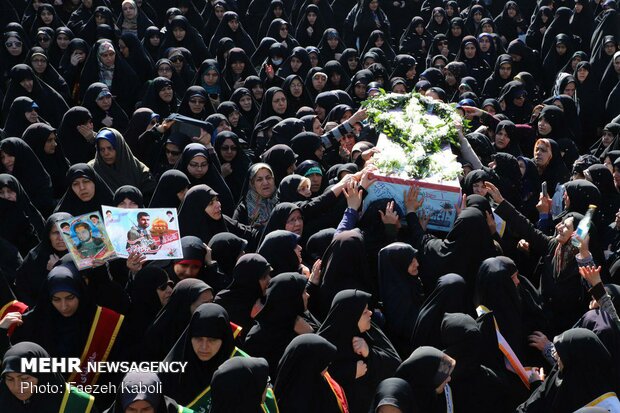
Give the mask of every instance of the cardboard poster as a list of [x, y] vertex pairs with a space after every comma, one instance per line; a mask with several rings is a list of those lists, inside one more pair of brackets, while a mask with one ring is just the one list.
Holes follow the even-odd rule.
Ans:
[[92, 212], [76, 217], [58, 222], [57, 224], [67, 247], [78, 270], [94, 267], [94, 260], [107, 261], [116, 258], [116, 254], [104, 226], [103, 221], [99, 212]]
[[382, 199], [393, 199], [396, 205], [395, 207], [401, 219], [404, 220], [405, 211], [404, 198], [403, 193], [409, 190], [411, 186], [418, 185], [420, 188], [420, 196], [424, 198], [424, 202], [420, 210], [431, 218], [427, 228], [431, 230], [449, 232], [453, 225], [456, 217], [456, 205], [461, 203], [461, 189], [457, 182], [440, 184], [375, 175], [378, 180], [369, 188], [368, 194], [365, 198], [362, 213], [364, 213], [369, 205], [374, 201]]
[[183, 257], [178, 224], [177, 210], [173, 208], [165, 208], [157, 209], [153, 208], [127, 209], [105, 206], [101, 206], [104, 214], [105, 226], [117, 256], [127, 258], [131, 252], [137, 252], [145, 255], [147, 260], [158, 260], [179, 259]]

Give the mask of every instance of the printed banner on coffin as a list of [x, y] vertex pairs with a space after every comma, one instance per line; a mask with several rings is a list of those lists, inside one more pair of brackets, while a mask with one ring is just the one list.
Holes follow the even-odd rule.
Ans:
[[64, 241], [78, 270], [94, 267], [95, 260], [104, 262], [116, 258], [116, 254], [103, 224], [100, 213], [95, 211], [76, 217], [58, 222], [57, 224], [62, 235]]
[[101, 206], [104, 213], [105, 225], [114, 249], [119, 257], [127, 258], [130, 253], [136, 252], [145, 255], [147, 260], [159, 260], [178, 259], [182, 258], [182, 250], [179, 231], [177, 213], [176, 209], [170, 208], [155, 209], [157, 208], [125, 209], [106, 206]]
[[458, 181], [446, 183], [433, 183], [415, 180], [375, 175], [377, 180], [368, 190], [368, 194], [365, 198], [362, 212], [363, 214], [371, 203], [383, 199], [391, 199], [395, 201], [395, 209], [401, 219], [405, 219], [406, 209], [404, 203], [404, 195], [411, 187], [416, 185], [420, 187], [420, 196], [424, 198], [424, 202], [419, 212], [423, 211], [430, 219], [427, 229], [448, 232], [453, 226], [456, 216], [456, 205], [460, 204], [461, 200], [461, 191]]

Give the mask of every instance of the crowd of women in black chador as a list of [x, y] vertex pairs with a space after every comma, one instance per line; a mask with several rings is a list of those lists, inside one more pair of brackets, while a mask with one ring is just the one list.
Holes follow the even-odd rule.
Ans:
[[[620, 79], [620, 15], [615, 1], [546, 0], [527, 2], [339, 0], [2, 0], [0, 12], [0, 412], [273, 412], [329, 413], [539, 412], [620, 411], [620, 318]], [[418, 188], [362, 206], [374, 180], [373, 158], [379, 133], [367, 123], [363, 103], [372, 93], [416, 93], [454, 104], [464, 119], [455, 153], [464, 170], [459, 178], [463, 194], [452, 229], [446, 233], [431, 231]], [[177, 209], [183, 259], [146, 262], [139, 254], [79, 271], [67, 251], [58, 222], [100, 210], [102, 206]], [[118, 391], [90, 395], [67, 384], [75, 375], [39, 373], [20, 364], [21, 358], [102, 357], [108, 361], [158, 361], [187, 363], [184, 373], [104, 374], [94, 380], [115, 385]], [[180, 114], [203, 125], [191, 134], [167, 117]], [[27, 385], [57, 386], [59, 392], [28, 392]], [[576, 230], [590, 219], [588, 236], [576, 238]], [[128, 391], [136, 383], [151, 385], [149, 391]], [[101, 332], [105, 323], [115, 334]], [[92, 345], [108, 349], [99, 355]]]

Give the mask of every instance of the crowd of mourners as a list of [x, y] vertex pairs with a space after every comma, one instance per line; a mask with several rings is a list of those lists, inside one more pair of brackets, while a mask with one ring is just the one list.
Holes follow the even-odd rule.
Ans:
[[[315, 413], [620, 412], [620, 72], [620, 14], [613, 0], [11, 0], [0, 0], [0, 360], [0, 413], [112, 412]], [[462, 166], [462, 197], [452, 229], [447, 234], [429, 230], [424, 198], [415, 184], [398, 199], [363, 200], [376, 182], [377, 131], [369, 122], [362, 102], [384, 92], [421, 94], [456, 106], [463, 118], [453, 150]], [[79, 271], [68, 250], [57, 222], [101, 210], [102, 206], [177, 209], [183, 259], [151, 261], [138, 252]], [[46, 373], [22, 366], [22, 359], [87, 358], [106, 361], [187, 362], [183, 373], [139, 371], [93, 375]], [[117, 391], [100, 391], [82, 384], [116, 384]], [[34, 391], [36, 385], [56, 385], [61, 391]]]

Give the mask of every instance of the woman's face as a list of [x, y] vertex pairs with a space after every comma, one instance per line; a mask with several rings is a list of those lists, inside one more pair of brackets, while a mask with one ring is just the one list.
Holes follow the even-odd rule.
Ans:
[[302, 66], [302, 62], [299, 58], [295, 57], [292, 57], [290, 61], [290, 65], [293, 73], [297, 73], [301, 67]]
[[69, 292], [61, 292], [63, 291], [53, 294], [52, 299], [51, 297], [52, 304], [59, 313], [64, 317], [70, 317], [75, 314], [77, 310], [79, 305], [79, 301], [78, 297], [73, 294]]
[[174, 284], [172, 281], [168, 281], [167, 283], [162, 286], [157, 287], [156, 291], [162, 307], [167, 304], [172, 293]]
[[398, 83], [392, 88], [392, 92], [399, 94], [406, 94], [407, 92], [405, 85], [402, 83]]
[[456, 77], [454, 75], [450, 70], [446, 70], [445, 73], [445, 80], [448, 85], [452, 86], [456, 85], [457, 81]]
[[312, 77], [312, 84], [314, 89], [319, 92], [323, 90], [326, 84], [327, 79], [326, 76], [322, 75], [316, 75]]
[[285, 113], [287, 109], [287, 101], [286, 97], [284, 93], [280, 91], [277, 91], [273, 96], [272, 103], [272, 107], [275, 113], [279, 115], [281, 115]]
[[542, 168], [546, 167], [552, 159], [552, 152], [550, 147], [543, 143], [541, 143], [535, 146], [534, 155], [534, 161], [538, 168]]
[[17, 38], [18, 37], [11, 36], [6, 40], [5, 45], [6, 48], [10, 55], [15, 57], [20, 55], [22, 52], [23, 45], [22, 41]]
[[465, 45], [464, 50], [465, 57], [469, 59], [475, 57], [476, 53], [476, 48], [472, 43]]
[[473, 15], [473, 20], [477, 23], [478, 23], [482, 20], [483, 16], [481, 12], [480, 11], [476, 11]]
[[576, 86], [574, 82], [569, 82], [565, 87], [563, 91], [563, 94], [565, 94], [574, 98], [575, 93], [576, 89]]
[[228, 115], [228, 120], [232, 128], [237, 127], [240, 117], [240, 116], [239, 112], [235, 110]]
[[511, 8], [508, 8], [507, 13], [509, 17], [514, 18], [516, 16], [517, 12], [513, 7], [509, 7]]
[[180, 27], [175, 27], [172, 31], [174, 37], [177, 42], [183, 41], [186, 35], [186, 30]]
[[578, 81], [583, 83], [587, 78], [589, 74], [589, 72], [586, 68], [582, 67], [583, 68], [578, 69], [577, 74], [577, 79]]
[[560, 56], [564, 56], [562, 55], [566, 54], [567, 48], [565, 44], [559, 43], [560, 44], [556, 44], [555, 47], [556, 53]]
[[0, 160], [5, 169], [8, 173], [12, 173], [14, 169], [15, 157], [15, 156], [10, 155], [6, 152], [4, 151], [0, 151]]
[[479, 40], [479, 45], [480, 49], [482, 52], [486, 52], [490, 50], [491, 44], [491, 42], [489, 38], [485, 37], [481, 37]]
[[368, 309], [368, 305], [366, 305], [358, 321], [358, 328], [361, 334], [362, 333], [363, 333], [370, 330], [371, 326], [371, 320], [372, 312]]
[[252, 107], [252, 99], [249, 95], [245, 95], [240, 98], [238, 102], [241, 109], [245, 112], [247, 112], [251, 111]]
[[323, 135], [324, 131], [324, 130], [322, 127], [321, 121], [317, 118], [315, 118], [313, 122], [313, 125], [312, 132], [320, 136]]
[[545, 136], [549, 135], [552, 131], [552, 127], [551, 126], [544, 117], [540, 117], [538, 121], [538, 129], [539, 133], [541, 136]]
[[488, 190], [485, 185], [483, 181], [479, 181], [472, 184], [472, 192], [477, 195], [483, 196], [487, 196]]
[[245, 62], [243, 61], [240, 60], [232, 62], [231, 66], [232, 70], [235, 75], [241, 75], [243, 72], [245, 68]]
[[108, 165], [114, 165], [117, 155], [117, 151], [109, 141], [105, 139], [99, 139], [97, 143], [97, 148], [100, 155], [104, 162]]
[[106, 19], [103, 15], [99, 13], [95, 13], [95, 22], [96, 26], [99, 26], [107, 23]]
[[150, 45], [154, 47], [158, 47], [160, 44], [161, 40], [159, 36], [158, 35], [154, 35], [150, 37], [149, 36], [149, 41]]
[[234, 32], [235, 32], [238, 30], [239, 26], [239, 21], [236, 19], [232, 19], [227, 23], [229, 28]]
[[239, 149], [232, 139], [225, 139], [220, 148], [220, 155], [225, 162], [232, 162], [235, 158]]
[[418, 258], [413, 258], [407, 269], [408, 274], [412, 276], [418, 276], [419, 272], [419, 263], [417, 259]]
[[62, 252], [67, 250], [66, 245], [62, 237], [60, 230], [55, 226], [50, 230], [49, 235], [50, 244], [54, 250], [58, 252]]
[[124, 198], [117, 206], [119, 208], [131, 209], [135, 209], [139, 208], [139, 205], [134, 201], [128, 198]]
[[106, 51], [100, 55], [99, 56], [101, 61], [104, 66], [109, 67], [113, 66], [115, 62], [115, 53], [113, 50], [109, 50], [107, 51]]
[[290, 92], [293, 97], [298, 98], [302, 95], [303, 91], [303, 86], [302, 82], [298, 79], [295, 79], [291, 82], [290, 87]]
[[314, 25], [314, 22], [315, 24], [317, 18], [317, 14], [314, 12], [312, 11], [307, 13], [307, 20], [310, 25]]
[[161, 100], [166, 103], [170, 103], [173, 99], [173, 90], [172, 86], [168, 85], [165, 85], [158, 93], [158, 94]]
[[377, 10], [379, 5], [379, 1], [377, 0], [371, 0], [369, 4], [369, 8], [371, 11], [375, 11]]
[[[303, 227], [304, 224], [302, 215], [299, 210], [294, 210], [289, 216], [285, 224], [285, 230], [292, 232], [300, 236], [302, 235]], [[309, 184], [306, 192], [310, 192]]]
[[442, 13], [436, 13], [432, 15], [435, 22], [439, 25], [440, 25], [443, 23], [444, 19], [444, 17]]
[[502, 79], [506, 80], [510, 77], [512, 70], [512, 65], [509, 63], [504, 63], [500, 65], [499, 71], [499, 75]]
[[510, 138], [505, 129], [500, 129], [495, 135], [495, 145], [496, 149], [501, 150], [505, 149], [509, 144], [510, 142]]
[[319, 62], [319, 59], [317, 54], [315, 53], [309, 53], [309, 57], [311, 65], [311, 67], [317, 67]]
[[157, 69], [158, 76], [164, 77], [170, 80], [171, 80], [172, 76], [172, 67], [167, 63], [161, 63]]
[[45, 25], [49, 25], [52, 23], [53, 19], [53, 15], [48, 9], [44, 10], [40, 13], [40, 17], [42, 21]]
[[461, 26], [457, 25], [453, 25], [451, 28], [451, 33], [453, 37], [460, 37], [462, 33], [462, 29]]
[[[190, 309], [190, 313], [192, 313], [202, 304], [212, 302], [214, 297], [213, 294], [212, 290], [209, 289], [200, 294], [196, 300], [191, 304]], [[198, 273], [197, 272], [194, 278], [197, 277]]]
[[197, 155], [192, 158], [188, 164], [187, 169], [188, 173], [195, 179], [200, 179], [207, 174], [209, 168], [209, 164], [208, 159], [201, 155]]
[[486, 23], [482, 25], [482, 32], [485, 33], [492, 33], [494, 32], [493, 27], [490, 23]]
[[609, 56], [613, 56], [613, 55], [617, 50], [616, 44], [613, 42], [609, 42], [604, 45], [604, 49], [605, 53]]
[[254, 97], [257, 101], [261, 101], [263, 97], [264, 91], [264, 89], [261, 84], [256, 84], [258, 85], [253, 86], [251, 90], [252, 93]]
[[574, 13], [579, 14], [583, 9], [583, 5], [578, 3], [576, 3], [574, 7]]
[[336, 38], [329, 38], [327, 41], [328, 45], [332, 50], [336, 49], [339, 43], [339, 40]]
[[253, 179], [253, 186], [255, 191], [263, 198], [270, 198], [275, 191], [275, 183], [274, 178], [271, 172], [265, 168], [261, 168], [255, 175]]
[[87, 178], [83, 177], [80, 177], [75, 179], [72, 183], [71, 187], [74, 193], [81, 201], [86, 202], [90, 201], [94, 197], [95, 193], [95, 186], [94, 182]]
[[573, 233], [574, 232], [573, 217], [568, 217], [556, 225], [555, 229], [556, 231], [556, 240], [561, 244], [566, 244], [570, 240]]
[[121, 38], [119, 41], [119, 50], [123, 56], [123, 57], [128, 58], [129, 56], [129, 49], [125, 43]]
[[614, 166], [613, 171], [613, 177], [616, 188], [620, 188], [620, 168]]
[[56, 135], [53, 131], [48, 137], [45, 142], [44, 145], [44, 152], [49, 155], [51, 155], [55, 153], [57, 145], [56, 139]]
[[602, 142], [603, 146], [607, 147], [612, 143], [614, 139], [614, 135], [611, 132], [607, 131], [603, 131], [601, 142]]
[[34, 386], [38, 385], [38, 380], [36, 377], [26, 374], [12, 372], [4, 374], [4, 381], [11, 394], [20, 401], [24, 402], [31, 398], [34, 393]]
[[108, 95], [107, 95], [100, 98], [96, 99], [96, 103], [99, 108], [104, 111], [107, 111], [111, 108], [112, 104], [112, 96]]
[[333, 72], [330, 76], [330, 80], [333, 85], [340, 85], [341, 77], [340, 73], [336, 72]]
[[165, 148], [165, 153], [167, 161], [169, 165], [175, 165], [179, 158], [180, 158], [181, 152], [180, 148], [176, 145], [172, 143], [166, 143]]
[[204, 109], [206, 104], [206, 100], [202, 97], [198, 96], [193, 96], [195, 97], [191, 97], [188, 101], [188, 105], [192, 113], [197, 114], [201, 114]]
[[214, 69], [210, 69], [204, 74], [203, 79], [205, 83], [209, 86], [213, 86], [214, 85], [218, 82], [219, 78], [219, 73]]
[[381, 48], [383, 45], [385, 41], [384, 41], [383, 37], [379, 36], [375, 39], [374, 44], [374, 46], [378, 48]]
[[616, 57], [618, 58], [614, 59], [614, 69], [617, 74], [620, 74], [620, 57]]
[[133, 4], [129, 3], [126, 3], [122, 5], [122, 12], [125, 18], [130, 20], [135, 18], [137, 15], [137, 11]]
[[419, 37], [420, 36], [424, 33], [424, 26], [422, 24], [419, 24], [415, 27], [415, 31]]
[[5, 186], [5, 187], [0, 188], [0, 199], [4, 199], [12, 202], [16, 202], [17, 195], [15, 191], [14, 191], [10, 188]]
[[218, 221], [222, 218], [221, 203], [217, 197], [213, 197], [205, 209], [206, 214], [212, 219]]
[[39, 75], [45, 72], [46, 69], [48, 64], [47, 59], [42, 56], [38, 55], [31, 57], [31, 64], [34, 71]]
[[214, 12], [216, 17], [218, 21], [221, 21], [226, 10], [225, 9], [225, 8], [220, 5], [219, 5], [214, 8]]
[[196, 355], [201, 362], [206, 362], [216, 356], [219, 351], [221, 347], [223, 342], [221, 339], [209, 337], [192, 337], [191, 339], [192, 347]]

